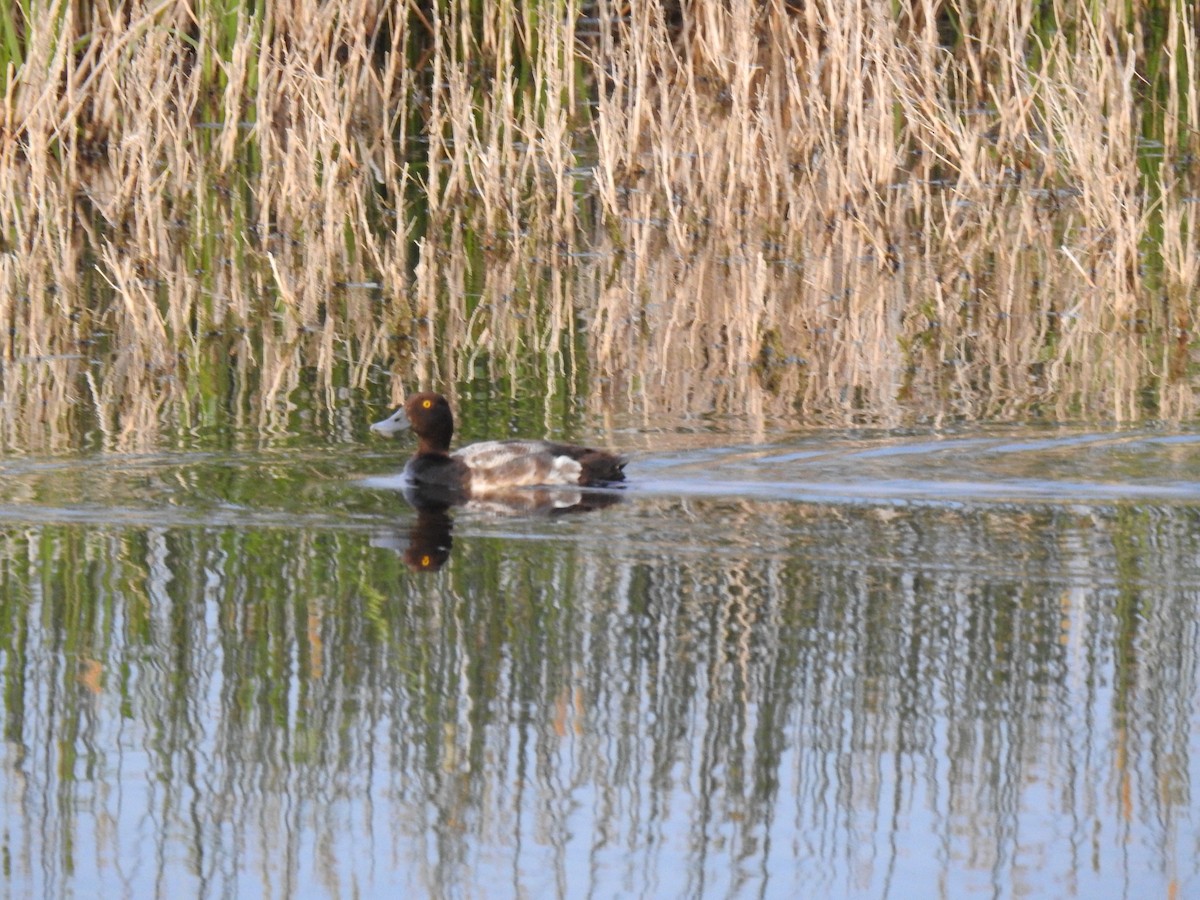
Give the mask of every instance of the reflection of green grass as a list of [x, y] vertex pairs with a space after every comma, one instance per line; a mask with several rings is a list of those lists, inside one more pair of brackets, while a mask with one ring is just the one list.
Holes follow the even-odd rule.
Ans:
[[[1171, 626], [1194, 614], [1193, 570], [1179, 564], [1198, 558], [1196, 517], [1183, 507], [897, 506], [888, 509], [741, 500], [692, 502], [687, 519], [644, 503], [620, 542], [591, 543], [565, 526], [510, 541], [464, 532], [445, 571], [417, 576], [362, 534], [302, 528], [21, 525], [0, 529], [0, 711], [10, 752], [3, 760], [6, 783], [29, 784], [29, 793], [6, 796], [7, 830], [44, 871], [68, 876], [71, 856], [35, 855], [59, 853], [110, 811], [124, 825], [157, 815], [151, 835], [160, 858], [187, 862], [179, 847], [209, 849], [230, 796], [238, 796], [247, 841], [275, 836], [277, 818], [256, 811], [322, 798], [298, 827], [308, 834], [329, 804], [369, 802], [390, 821], [412, 823], [414, 810], [453, 824], [444, 840], [481, 840], [518, 814], [508, 803], [515, 785], [550, 808], [584, 789], [640, 802], [597, 804], [594, 813], [608, 835], [639, 826], [649, 833], [680, 797], [681, 772], [722, 773], [686, 782], [704, 821], [730, 800], [727, 829], [749, 840], [777, 817], [789, 770], [818, 771], [840, 752], [870, 763], [905, 753], [905, 764], [935, 770], [947, 792], [973, 799], [975, 815], [1003, 819], [1015, 791], [1045, 783], [1044, 759], [1086, 739], [1098, 748], [1092, 768], [1166, 784], [1178, 775], [1179, 753], [1127, 755], [1117, 749], [1124, 730], [1170, 748], [1194, 694], [1191, 632]], [[1187, 809], [1187, 792], [1139, 791], [1110, 797], [1088, 813], [1150, 823]], [[813, 785], [804, 808], [841, 817], [889, 805], [888, 787], [869, 783], [855, 792]], [[686, 547], [644, 525], [651, 521], [689, 536]], [[389, 835], [389, 852], [409, 852]]]

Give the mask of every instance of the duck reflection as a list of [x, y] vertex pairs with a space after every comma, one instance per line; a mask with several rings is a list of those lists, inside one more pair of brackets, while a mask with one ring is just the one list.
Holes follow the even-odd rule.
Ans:
[[407, 483], [401, 491], [417, 515], [405, 535], [382, 536], [372, 540], [372, 546], [389, 548], [400, 554], [411, 571], [437, 571], [449, 560], [453, 544], [454, 507], [466, 513], [494, 517], [550, 517], [591, 512], [620, 503], [621, 496], [616, 490], [572, 490], [559, 487], [522, 488], [490, 493], [483, 496], [466, 497], [463, 492], [442, 486]]

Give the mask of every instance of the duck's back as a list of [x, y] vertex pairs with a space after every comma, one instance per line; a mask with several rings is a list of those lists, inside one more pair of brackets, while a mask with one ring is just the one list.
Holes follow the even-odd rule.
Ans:
[[540, 440], [508, 440], [476, 443], [455, 451], [450, 457], [462, 462], [470, 472], [471, 492], [484, 492], [509, 488], [542, 485], [564, 485], [587, 486], [624, 480], [624, 460], [611, 454], [589, 448]]

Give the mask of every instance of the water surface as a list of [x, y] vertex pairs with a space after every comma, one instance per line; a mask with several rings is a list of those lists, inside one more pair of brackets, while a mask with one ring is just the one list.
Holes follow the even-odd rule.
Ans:
[[0, 670], [4, 739], [0, 754], [0, 855], [6, 896], [457, 896], [1161, 896], [1199, 893], [1197, 603], [1200, 592], [1200, 436], [1183, 432], [1008, 428], [932, 433], [675, 434], [646, 439], [629, 466], [630, 483], [584, 512], [565, 509], [571, 498], [514, 515], [493, 507], [417, 514], [398, 488], [396, 446], [348, 443], [256, 450], [0, 459]]

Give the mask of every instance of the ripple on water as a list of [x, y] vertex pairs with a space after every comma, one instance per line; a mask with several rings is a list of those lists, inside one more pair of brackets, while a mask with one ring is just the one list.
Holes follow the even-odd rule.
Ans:
[[[931, 438], [927, 435], [871, 435], [809, 433], [768, 443], [730, 445], [706, 435], [711, 444], [671, 452], [631, 454], [623, 496], [627, 503], [650, 497], [715, 498], [813, 503], [928, 504], [1014, 503], [1085, 504], [1133, 502], [1200, 503], [1200, 435], [1147, 430], [1110, 432], [1058, 429], [1052, 432], [1007, 430]], [[357, 450], [340, 447], [326, 450], [218, 453], [211, 452], [10, 459], [0, 465], [0, 521], [120, 522], [125, 524], [356, 527], [373, 517], [394, 518], [397, 506], [386, 498], [404, 488], [395, 451]]]

